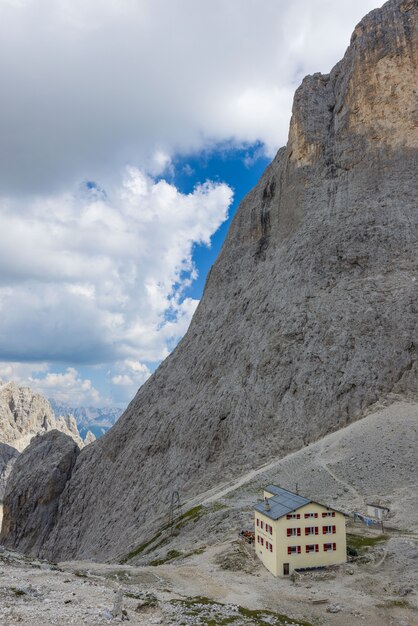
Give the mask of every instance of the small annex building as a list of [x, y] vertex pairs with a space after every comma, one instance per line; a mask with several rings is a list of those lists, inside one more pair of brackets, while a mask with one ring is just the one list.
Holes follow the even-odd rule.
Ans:
[[387, 516], [389, 512], [389, 508], [385, 507], [378, 503], [367, 503], [367, 515], [376, 519], [380, 521], [383, 521]]
[[346, 527], [344, 514], [280, 487], [269, 485], [264, 489], [264, 502], [260, 502], [255, 505], [255, 552], [266, 568], [275, 576], [286, 576], [299, 569], [327, 566], [346, 562]]

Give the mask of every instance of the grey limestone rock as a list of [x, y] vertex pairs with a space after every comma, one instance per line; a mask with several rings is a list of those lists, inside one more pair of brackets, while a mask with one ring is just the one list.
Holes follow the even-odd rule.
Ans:
[[208, 277], [203, 296], [186, 336], [137, 394], [119, 421], [105, 436], [82, 451], [62, 494], [54, 530], [35, 545], [51, 558], [117, 559], [151, 537], [167, 519], [172, 493], [179, 490], [182, 500], [274, 457], [284, 456], [365, 415], [375, 403], [417, 397], [418, 296], [418, 217], [416, 184], [418, 144], [416, 83], [418, 46], [416, 0], [392, 0], [369, 14], [356, 27], [345, 56], [328, 75], [307, 76], [295, 94], [288, 144], [281, 150], [237, 210], [221, 252]]
[[[3, 521], [0, 541], [7, 547], [17, 549], [28, 554], [39, 554], [43, 545], [47, 539], [55, 521], [61, 493], [70, 477], [79, 451], [78, 447], [70, 437], [54, 429], [45, 435], [35, 437], [31, 443], [19, 457], [15, 463], [7, 484], [3, 505]], [[32, 479], [36, 474], [36, 482]]]
[[[0, 441], [12, 446], [20, 451], [27, 447], [34, 436], [56, 429], [72, 437], [79, 447], [83, 447], [84, 443], [79, 433], [75, 419], [72, 415], [67, 415], [56, 418], [48, 400], [28, 387], [19, 386], [13, 381], [6, 383], [0, 382]], [[89, 437], [89, 443], [91, 443], [91, 437]]]
[[6, 485], [7, 480], [10, 474], [12, 467], [19, 455], [19, 452], [14, 448], [4, 443], [0, 443], [0, 503], [2, 503], [4, 496]]

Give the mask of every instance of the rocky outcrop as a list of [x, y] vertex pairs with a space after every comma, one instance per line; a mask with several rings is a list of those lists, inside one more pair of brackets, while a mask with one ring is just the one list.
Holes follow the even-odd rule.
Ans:
[[4, 496], [6, 485], [7, 480], [10, 474], [12, 467], [19, 455], [19, 452], [14, 448], [4, 443], [0, 443], [0, 504], [2, 503]]
[[[27, 447], [34, 436], [56, 429], [72, 437], [79, 447], [83, 447], [84, 443], [79, 433], [75, 419], [72, 415], [60, 416], [56, 418], [48, 400], [28, 387], [21, 387], [12, 381], [5, 384], [0, 382], [0, 441], [12, 446], [20, 451]], [[88, 441], [91, 442], [91, 436]]]
[[168, 515], [172, 493], [178, 490], [182, 499], [274, 457], [284, 456], [363, 416], [377, 401], [417, 396], [418, 294], [418, 218], [416, 184], [418, 138], [416, 88], [418, 41], [416, 0], [390, 0], [380, 9], [370, 12], [356, 28], [344, 58], [329, 74], [308, 76], [296, 92], [287, 146], [282, 149], [238, 209], [220, 255], [208, 277], [204, 295], [184, 339], [137, 394], [122, 417], [106, 435], [81, 453], [61, 498], [56, 525], [41, 550], [52, 558], [116, 559], [147, 539]]
[[[71, 475], [79, 450], [75, 442], [68, 436], [58, 431], [54, 430], [45, 435], [36, 437], [20, 456], [15, 463], [7, 484], [3, 505], [3, 522], [0, 540], [7, 547], [17, 549], [29, 554], [38, 554], [46, 541], [55, 522], [60, 495]], [[31, 480], [34, 474], [38, 477], [36, 481]]]

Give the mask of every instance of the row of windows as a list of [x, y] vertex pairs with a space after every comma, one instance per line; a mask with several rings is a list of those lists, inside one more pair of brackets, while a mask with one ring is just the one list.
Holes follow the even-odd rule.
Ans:
[[[319, 529], [316, 525], [312, 527], [305, 527], [304, 532], [305, 536], [310, 535], [319, 535]], [[336, 525], [328, 525], [322, 527], [322, 534], [336, 534]], [[301, 528], [287, 528], [287, 537], [294, 536], [301, 536]]]
[[[288, 546], [288, 555], [295, 554], [300, 554], [302, 550], [302, 546]], [[315, 552], [319, 552], [319, 544], [311, 544], [305, 546], [306, 553]], [[323, 551], [336, 551], [336, 543], [323, 543]]]
[[[268, 551], [273, 552], [273, 548], [272, 544], [268, 541], [266, 539], [265, 546]], [[258, 536], [257, 535], [257, 539], [258, 543], [264, 546], [264, 540], [262, 537]]]
[[257, 518], [256, 521], [256, 525], [262, 529], [260, 530], [264, 530], [265, 527], [266, 532], [270, 532], [268, 533], [272, 534], [273, 530], [271, 525], [268, 524], [261, 521]]
[[[304, 519], [314, 518], [318, 518], [318, 514], [319, 513], [315, 512], [304, 513]], [[286, 519], [299, 519], [301, 518], [301, 514], [297, 513], [286, 514]], [[322, 512], [322, 518], [329, 517], [335, 517], [335, 511], [329, 511], [325, 512]]]

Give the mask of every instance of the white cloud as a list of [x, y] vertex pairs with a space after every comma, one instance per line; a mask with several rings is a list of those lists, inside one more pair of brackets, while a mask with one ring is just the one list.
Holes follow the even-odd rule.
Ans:
[[225, 219], [233, 194], [227, 185], [206, 183], [195, 188], [192, 194], [185, 195], [163, 180], [157, 182], [130, 166], [120, 187], [115, 187], [103, 198], [97, 198], [97, 194], [76, 196], [68, 194], [22, 202], [9, 200], [0, 204], [0, 354], [14, 361], [23, 360], [62, 361], [92, 363], [108, 362], [128, 358], [154, 362], [166, 356], [169, 349], [184, 333], [196, 304], [187, 299], [182, 303], [182, 291], [195, 271], [192, 260], [192, 250], [195, 243], [209, 244], [211, 236]]
[[69, 367], [63, 372], [54, 373], [49, 371], [49, 365], [46, 363], [34, 363], [0, 362], [0, 380], [4, 383], [13, 381], [20, 386], [26, 386], [43, 395], [48, 398], [54, 398], [57, 402], [67, 404], [70, 406], [84, 405], [89, 406], [100, 406], [104, 401], [97, 389], [94, 388], [91, 380], [81, 377], [78, 371], [74, 367]]
[[44, 376], [28, 377], [28, 385], [35, 390], [48, 398], [52, 398], [59, 403], [71, 406], [95, 406], [99, 405], [101, 400], [99, 392], [95, 389], [90, 380], [81, 378], [77, 370], [72, 367], [68, 367], [64, 373], [48, 373]]
[[30, 377], [46, 393], [64, 393], [74, 401], [99, 402], [94, 385], [72, 368], [57, 374], [50, 371], [50, 363], [110, 363], [109, 382], [125, 400], [149, 375], [148, 365], [165, 357], [186, 330], [198, 301], [183, 298], [182, 291], [197, 276], [191, 254], [195, 243], [206, 243], [225, 218], [232, 192], [225, 184], [205, 183], [186, 196], [164, 180], [157, 182], [155, 177], [172, 173], [175, 156], [226, 145], [260, 142], [269, 156], [286, 141], [293, 92], [305, 74], [318, 71], [327, 72], [341, 58], [356, 22], [378, 3], [374, 0], [356, 0], [340, 3], [330, 0], [175, 0], [88, 0], [3, 0], [0, 4], [0, 83], [2, 87], [0, 114], [0, 354], [0, 377], [28, 381]]
[[2, 105], [0, 109], [0, 187], [11, 194], [64, 188], [85, 177], [106, 181], [106, 187], [125, 164], [131, 163], [152, 173], [168, 165], [172, 156], [181, 152], [197, 151], [219, 141], [263, 141], [271, 153], [285, 142], [294, 89], [305, 74], [317, 71], [327, 72], [343, 53], [356, 22], [369, 10], [377, 6], [376, 0], [353, 0], [343, 3], [332, 0], [227, 0], [175, 0], [123, 0], [32, 0], [0, 3], [0, 74], [2, 89]]
[[116, 388], [113, 393], [115, 400], [122, 402], [126, 402], [130, 400], [138, 388], [150, 377], [151, 373], [147, 365], [135, 360], [127, 359], [123, 362], [115, 363], [113, 368], [113, 372], [117, 372], [111, 378], [111, 382]]

